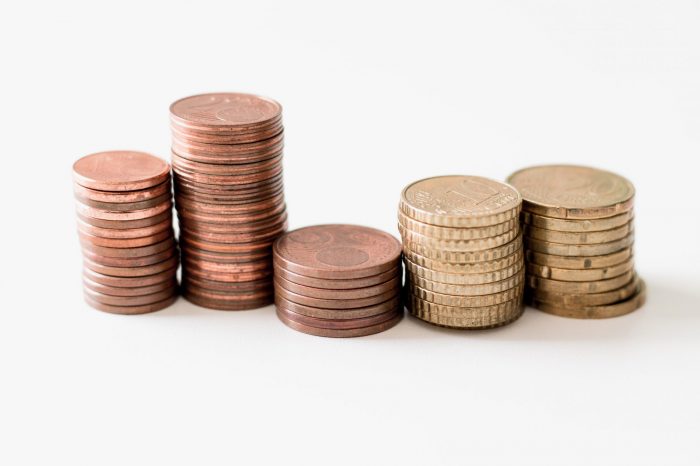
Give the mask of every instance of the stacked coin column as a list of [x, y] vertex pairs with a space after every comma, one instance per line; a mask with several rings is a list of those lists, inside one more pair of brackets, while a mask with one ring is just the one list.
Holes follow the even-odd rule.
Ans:
[[172, 227], [172, 197], [169, 165], [163, 160], [148, 154], [137, 152], [114, 151], [98, 153], [81, 158], [73, 165], [74, 187], [78, 218], [78, 231], [84, 259], [83, 277], [85, 299], [93, 308], [117, 314], [138, 314], [159, 310], [171, 304], [177, 297], [177, 281], [178, 255]]
[[627, 180], [616, 174], [588, 167], [555, 165], [526, 168], [511, 175], [509, 180], [523, 195], [523, 211], [522, 215], [527, 268], [526, 291], [528, 303], [541, 310], [557, 315], [582, 318], [597, 318], [612, 317], [628, 313], [640, 307], [645, 299], [645, 283], [635, 274], [633, 251], [634, 234], [633, 219], [634, 186]]
[[182, 257], [182, 284], [183, 296], [196, 304], [213, 309], [238, 310], [260, 307], [273, 302], [271, 245], [287, 228], [282, 176], [283, 130], [280, 105], [272, 100], [246, 94], [222, 93], [201, 95], [181, 99], [171, 105], [172, 152], [176, 205], [179, 220]]
[[406, 306], [415, 317], [436, 325], [464, 329], [480, 329], [501, 326], [516, 320], [523, 312], [522, 299], [524, 275], [522, 244], [518, 218], [521, 207], [521, 196], [511, 186], [484, 178], [469, 176], [446, 176], [421, 180], [406, 187], [402, 193], [398, 217], [407, 276], [405, 291]]

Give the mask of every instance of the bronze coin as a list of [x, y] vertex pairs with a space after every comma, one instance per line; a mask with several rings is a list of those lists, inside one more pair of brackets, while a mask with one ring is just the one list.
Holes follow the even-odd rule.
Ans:
[[401, 277], [402, 271], [400, 267], [394, 268], [380, 274], [362, 278], [352, 279], [324, 279], [304, 276], [288, 271], [280, 266], [274, 266], [274, 274], [289, 281], [300, 285], [331, 290], [340, 290], [366, 287], [381, 284], [397, 276]]
[[281, 121], [263, 130], [248, 132], [238, 134], [228, 133], [216, 134], [192, 131], [181, 126], [170, 125], [172, 137], [180, 140], [204, 143], [221, 144], [242, 145], [259, 142], [265, 140], [275, 137], [283, 133], [283, 126]]
[[260, 221], [248, 223], [225, 225], [203, 222], [194, 221], [190, 219], [181, 219], [180, 224], [181, 229], [204, 233], [225, 234], [235, 234], [252, 233], [264, 231], [281, 226], [286, 223], [287, 217], [286, 211], [284, 211], [267, 219]]
[[284, 202], [284, 195], [281, 194], [274, 197], [250, 203], [239, 205], [210, 204], [192, 201], [184, 198], [180, 196], [176, 197], [177, 205], [186, 209], [207, 214], [214, 214], [233, 215], [264, 211], [274, 208]]
[[87, 251], [95, 255], [117, 258], [134, 258], [154, 255], [175, 247], [175, 243], [174, 238], [171, 237], [159, 243], [142, 247], [132, 248], [113, 248], [93, 245], [86, 242], [81, 242], [82, 248], [84, 252]]
[[190, 246], [187, 242], [187, 238], [182, 237], [180, 246], [181, 246], [183, 256], [186, 256], [214, 262], [225, 263], [231, 263], [248, 262], [271, 257], [271, 250], [267, 249], [252, 251], [245, 253], [228, 253], [213, 251], [207, 251]]
[[132, 211], [110, 211], [88, 206], [76, 201], [76, 207], [79, 215], [93, 219], [120, 221], [126, 221], [143, 219], [155, 216], [164, 212], [170, 212], [172, 208], [172, 201], [169, 200], [166, 202], [150, 208]]
[[172, 218], [169, 218], [159, 223], [148, 227], [129, 229], [113, 229], [97, 227], [78, 219], [78, 231], [94, 236], [105, 238], [123, 239], [148, 237], [167, 230], [172, 230]]
[[267, 306], [274, 302], [272, 295], [267, 296], [260, 298], [252, 298], [244, 300], [232, 301], [217, 299], [205, 298], [198, 294], [190, 288], [183, 290], [182, 295], [185, 299], [194, 304], [203, 307], [216, 310], [233, 311], [251, 310]]
[[271, 209], [257, 212], [235, 214], [237, 215], [219, 213], [215, 214], [204, 213], [197, 211], [190, 210], [178, 205], [178, 217], [187, 221], [192, 220], [205, 223], [224, 224], [237, 224], [258, 222], [266, 220], [283, 212], [287, 209], [285, 204], [281, 204]]
[[161, 262], [177, 254], [177, 248], [173, 246], [164, 250], [164, 251], [150, 255], [139, 257], [128, 257], [124, 258], [103, 256], [98, 254], [93, 253], [87, 250], [83, 249], [83, 257], [88, 259], [93, 262], [106, 266], [121, 267], [137, 267], [146, 266], [160, 262]]
[[378, 315], [391, 311], [401, 310], [401, 296], [397, 295], [387, 301], [375, 305], [358, 308], [336, 310], [306, 306], [289, 301], [276, 293], [275, 300], [278, 307], [283, 307], [296, 313], [316, 318], [342, 320], [364, 318]]
[[144, 201], [155, 198], [167, 193], [171, 193], [172, 185], [169, 178], [166, 181], [153, 187], [141, 190], [117, 192], [99, 191], [84, 187], [76, 183], [73, 184], [75, 197], [87, 199], [94, 201], [113, 203], [132, 203]]
[[360, 278], [376, 275], [399, 266], [402, 245], [392, 236], [382, 231], [367, 227], [351, 225], [320, 225], [303, 228], [286, 233], [276, 241], [273, 247], [276, 262], [280, 267], [298, 274], [317, 278], [332, 279], [343, 279]]
[[352, 300], [369, 298], [389, 292], [393, 291], [398, 292], [401, 286], [401, 277], [397, 275], [385, 282], [377, 285], [366, 287], [336, 290], [332, 290], [320, 288], [315, 288], [297, 284], [285, 279], [281, 275], [276, 275], [275, 278], [276, 283], [291, 292], [308, 297], [314, 298], [334, 300]]
[[249, 183], [244, 183], [232, 185], [210, 184], [195, 182], [182, 178], [175, 174], [174, 178], [176, 191], [183, 188], [203, 194], [222, 195], [229, 195], [234, 196], [238, 194], [249, 194], [259, 190], [268, 188], [273, 184], [283, 181], [283, 175], [280, 173], [269, 178]]
[[326, 329], [309, 326], [299, 323], [288, 318], [283, 314], [277, 312], [278, 317], [284, 324], [293, 329], [301, 332], [317, 336], [328, 337], [357, 337], [371, 335], [385, 331], [396, 325], [403, 317], [403, 312], [397, 313], [396, 316], [382, 323], [367, 327], [354, 329]]
[[76, 195], [75, 199], [82, 204], [91, 207], [112, 212], [117, 212], [142, 210], [158, 206], [171, 200], [171, 194], [168, 192], [157, 197], [137, 202], [125, 203], [120, 203], [96, 201]]
[[166, 220], [172, 220], [172, 210], [168, 210], [155, 216], [136, 220], [105, 220], [92, 218], [82, 215], [78, 212], [78, 218], [85, 223], [96, 227], [110, 229], [134, 229], [147, 227], [155, 225]]
[[223, 263], [199, 259], [185, 255], [183, 258], [188, 264], [198, 269], [216, 272], [229, 273], [234, 274], [252, 272], [262, 270], [270, 271], [272, 264], [271, 256], [263, 260], [235, 263]]
[[283, 193], [284, 187], [282, 182], [275, 185], [271, 185], [270, 189], [259, 190], [251, 193], [246, 193], [239, 195], [217, 195], [203, 194], [187, 189], [178, 189], [178, 196], [191, 201], [213, 204], [244, 204], [253, 202], [257, 200], [267, 199]]
[[271, 277], [254, 281], [242, 282], [224, 282], [201, 279], [193, 276], [185, 275], [183, 277], [183, 283], [191, 287], [222, 292], [235, 294], [237, 293], [266, 290], [271, 291], [273, 290], [273, 282]]
[[98, 310], [110, 313], [128, 315], [143, 314], [153, 312], [164, 309], [174, 303], [177, 298], [177, 294], [173, 294], [172, 296], [162, 301], [150, 304], [135, 306], [118, 306], [101, 303], [91, 298], [87, 295], [85, 295], [86, 302], [92, 307]]
[[254, 173], [275, 168], [281, 165], [282, 161], [282, 153], [273, 154], [269, 157], [265, 159], [253, 162], [242, 164], [217, 164], [194, 162], [180, 157], [173, 153], [172, 155], [173, 167], [195, 173], [200, 173], [216, 175], [236, 176]]
[[195, 248], [213, 252], [230, 253], [240, 253], [245, 254], [261, 252], [263, 251], [268, 252], [271, 250], [272, 240], [268, 241], [232, 244], [208, 242], [189, 236], [185, 236], [181, 236], [181, 242], [186, 239], [187, 243]]
[[262, 141], [263, 145], [252, 147], [259, 143], [240, 145], [200, 144], [192, 141], [183, 141], [173, 138], [171, 149], [171, 153], [176, 155], [181, 158], [194, 162], [214, 164], [232, 164], [251, 163], [264, 160], [275, 154], [282, 153], [284, 148], [283, 135], [281, 134], [273, 138]]
[[170, 167], [167, 162], [155, 156], [141, 152], [127, 151], [109, 151], [92, 154], [79, 159], [73, 166], [73, 172], [76, 183], [88, 188], [103, 191], [129, 191], [145, 189], [158, 185], [167, 180], [170, 174]]
[[206, 232], [201, 230], [190, 230], [182, 226], [180, 231], [184, 234], [193, 238], [215, 243], [237, 243], [258, 242], [268, 240], [274, 240], [286, 231], [287, 227], [287, 223], [285, 222], [277, 226], [261, 231], [238, 233], [226, 234]]
[[104, 265], [93, 261], [86, 257], [83, 258], [84, 262], [84, 266], [95, 272], [116, 277], [138, 277], [156, 274], [177, 266], [179, 262], [179, 258], [175, 255], [174, 255], [164, 261], [149, 265], [137, 267], [117, 267]]
[[150, 294], [137, 296], [117, 296], [105, 295], [87, 288], [85, 288], [83, 292], [93, 300], [102, 304], [118, 306], [136, 306], [145, 305], [160, 302], [177, 294], [175, 288], [168, 289]]
[[206, 129], [228, 131], [240, 128], [255, 128], [280, 118], [282, 111], [281, 105], [274, 100], [252, 94], [236, 93], [209, 93], [182, 98], [171, 104], [170, 111], [171, 119], [179, 124], [189, 125]]
[[229, 186], [234, 185], [249, 184], [270, 179], [282, 173], [282, 165], [280, 164], [272, 168], [249, 174], [233, 175], [214, 175], [189, 171], [175, 166], [174, 171], [180, 179], [188, 180], [194, 183], [200, 183], [204, 184]]
[[272, 272], [271, 267], [266, 269], [246, 271], [247, 272], [228, 272], [208, 270], [200, 267], [200, 263], [193, 263], [184, 257], [182, 261], [183, 269], [183, 275], [192, 276], [199, 279], [203, 279], [212, 281], [231, 282], [243, 282], [260, 280], [267, 277], [272, 276]]
[[81, 243], [88, 243], [92, 245], [114, 248], [135, 248], [155, 244], [173, 236], [172, 230], [165, 230], [148, 236], [136, 238], [107, 238], [90, 235], [79, 230], [78, 233]]
[[298, 304], [317, 308], [336, 309], [351, 309], [355, 308], [373, 306], [393, 298], [399, 294], [399, 289], [389, 291], [382, 294], [367, 298], [347, 300], [343, 299], [323, 299], [310, 297], [298, 294], [285, 289], [277, 281], [277, 277], [275, 277], [275, 293], [278, 294], [283, 298]]
[[283, 306], [277, 305], [277, 313], [283, 315], [288, 319], [304, 325], [318, 328], [329, 329], [355, 329], [368, 327], [382, 323], [393, 318], [399, 313], [399, 309], [397, 308], [384, 313], [373, 316], [361, 318], [339, 320], [310, 317], [302, 314], [298, 314], [288, 309]]
[[178, 288], [177, 280], [173, 279], [166, 280], [162, 282], [151, 285], [140, 287], [127, 288], [125, 287], [116, 287], [100, 284], [85, 277], [83, 277], [83, 282], [85, 287], [93, 291], [98, 292], [104, 295], [117, 296], [140, 296], [147, 295], [166, 290]]
[[83, 273], [85, 277], [92, 281], [105, 285], [117, 287], [140, 287], [152, 285], [164, 281], [169, 280], [175, 277], [177, 270], [177, 265], [161, 272], [147, 276], [131, 277], [116, 277], [103, 274], [93, 271], [86, 267], [83, 268]]
[[187, 122], [171, 115], [170, 122], [170, 127], [174, 130], [186, 135], [195, 134], [199, 136], [212, 138], [230, 136], [228, 137], [247, 136], [271, 131], [275, 128], [282, 126], [283, 123], [281, 114], [276, 117], [261, 123], [238, 126], [230, 126], [226, 127], [217, 125], [200, 124], [189, 121]]

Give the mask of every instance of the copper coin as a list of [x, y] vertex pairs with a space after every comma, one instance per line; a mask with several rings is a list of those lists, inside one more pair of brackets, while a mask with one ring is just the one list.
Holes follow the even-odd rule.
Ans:
[[229, 282], [239, 282], [256, 281], [271, 276], [272, 272], [271, 268], [267, 269], [249, 271], [245, 272], [220, 272], [203, 269], [196, 263], [191, 262], [186, 257], [182, 259], [183, 271], [183, 275], [192, 276], [196, 278], [214, 281]]
[[111, 220], [97, 219], [81, 215], [79, 211], [77, 217], [85, 223], [96, 227], [110, 229], [134, 229], [152, 226], [164, 221], [172, 219], [172, 210], [168, 210], [155, 216], [136, 220]]
[[252, 298], [244, 300], [242, 299], [238, 301], [230, 301], [218, 299], [205, 298], [198, 294], [190, 288], [183, 290], [182, 296], [193, 304], [203, 307], [216, 310], [235, 311], [250, 310], [268, 306], [274, 302], [272, 295], [267, 296], [260, 298]]
[[73, 184], [75, 197], [87, 199], [94, 201], [114, 203], [132, 203], [144, 201], [155, 198], [164, 194], [171, 192], [172, 187], [169, 177], [166, 181], [153, 187], [141, 190], [117, 192], [99, 191], [84, 187], [76, 183]]
[[116, 212], [140, 210], [151, 208], [167, 202], [171, 200], [171, 194], [168, 192], [157, 197], [137, 202], [125, 203], [119, 203], [96, 201], [76, 195], [75, 199], [82, 204], [99, 209]]
[[115, 277], [95, 272], [86, 267], [83, 268], [83, 273], [85, 277], [92, 281], [105, 285], [117, 287], [140, 287], [152, 285], [164, 281], [169, 280], [175, 277], [177, 270], [177, 265], [161, 272], [152, 275], [136, 277]]
[[275, 120], [280, 117], [282, 110], [281, 106], [274, 100], [251, 94], [237, 93], [211, 93], [186, 97], [175, 102], [170, 107], [171, 119], [179, 124], [208, 129], [228, 131], [237, 128], [255, 128]]
[[214, 204], [240, 204], [249, 203], [258, 199], [266, 199], [283, 193], [284, 186], [282, 182], [271, 186], [267, 189], [257, 190], [251, 193], [233, 194], [235, 195], [218, 194], [216, 195], [199, 193], [186, 188], [178, 190], [178, 195], [192, 201]]
[[377, 275], [362, 278], [352, 279], [324, 279], [304, 276], [290, 272], [280, 266], [274, 266], [274, 274], [291, 282], [309, 287], [320, 288], [331, 290], [341, 290], [366, 287], [381, 284], [395, 277], [401, 277], [402, 268], [397, 267]]
[[135, 306], [146, 305], [162, 301], [175, 295], [177, 290], [174, 288], [168, 289], [150, 294], [138, 296], [113, 296], [107, 295], [85, 288], [83, 292], [93, 300], [103, 304], [119, 306]]
[[151, 285], [140, 287], [127, 288], [125, 287], [116, 287], [100, 284], [85, 277], [83, 277], [83, 282], [85, 287], [93, 291], [98, 292], [104, 295], [117, 296], [140, 296], [147, 295], [166, 290], [173, 289], [177, 289], [178, 285], [177, 280], [173, 279], [166, 280], [162, 282]]
[[397, 324], [403, 317], [403, 313], [401, 312], [391, 319], [379, 324], [373, 326], [355, 329], [345, 329], [341, 330], [325, 329], [310, 326], [299, 323], [288, 318], [283, 314], [277, 312], [278, 317], [284, 324], [293, 329], [301, 332], [317, 336], [328, 337], [336, 337], [340, 338], [347, 337], [356, 337], [365, 336], [382, 332], [391, 328]]
[[271, 250], [272, 240], [260, 242], [242, 243], [233, 244], [209, 242], [197, 239], [190, 236], [181, 236], [181, 240], [187, 239], [188, 244], [196, 248], [214, 252], [231, 253], [255, 253], [264, 251], [268, 252]]
[[211, 214], [190, 210], [178, 205], [178, 214], [179, 218], [198, 221], [206, 223], [225, 224], [236, 224], [256, 222], [266, 220], [283, 212], [287, 209], [285, 204], [281, 204], [269, 210], [247, 213], [243, 213], [234, 215], [221, 213], [217, 214]]
[[238, 224], [224, 225], [219, 224], [195, 221], [183, 218], [179, 223], [181, 228], [187, 230], [201, 232], [224, 234], [232, 234], [251, 233], [265, 231], [285, 224], [287, 220], [287, 213], [284, 211], [265, 220], [255, 222]]
[[104, 265], [93, 261], [84, 256], [84, 266], [95, 272], [116, 277], [138, 277], [156, 274], [177, 266], [179, 262], [179, 258], [175, 255], [174, 255], [164, 261], [144, 266], [136, 267], [119, 267]]
[[358, 308], [344, 309], [338, 310], [312, 307], [299, 304], [290, 301], [277, 294], [275, 297], [275, 301], [278, 307], [282, 307], [298, 314], [325, 319], [332, 319], [339, 320], [364, 318], [378, 315], [391, 311], [401, 310], [401, 296], [397, 295], [387, 301], [376, 305]]
[[355, 329], [368, 327], [382, 323], [393, 318], [399, 313], [399, 309], [397, 308], [384, 313], [373, 316], [361, 318], [339, 320], [310, 317], [302, 314], [298, 314], [288, 309], [283, 306], [277, 305], [277, 313], [283, 315], [288, 319], [304, 325], [318, 328], [331, 329]]
[[282, 164], [282, 153], [273, 154], [268, 158], [258, 161], [248, 163], [234, 164], [217, 164], [194, 162], [180, 157], [173, 153], [172, 158], [174, 167], [191, 172], [218, 175], [235, 176], [256, 173], [265, 170], [270, 170]]
[[299, 229], [285, 234], [276, 241], [273, 247], [275, 262], [285, 269], [298, 274], [312, 277], [328, 279], [343, 279], [360, 278], [376, 275], [399, 266], [402, 245], [392, 236], [382, 231], [367, 227], [351, 225], [318, 225]]
[[91, 235], [78, 230], [78, 233], [81, 243], [88, 243], [92, 245], [116, 248], [135, 248], [150, 245], [161, 242], [168, 238], [173, 236], [172, 230], [164, 230], [162, 231], [148, 236], [136, 238], [107, 238]]
[[281, 194], [274, 197], [256, 202], [238, 205], [228, 205], [203, 203], [189, 200], [180, 196], [175, 197], [178, 208], [182, 207], [186, 209], [207, 214], [214, 214], [233, 215], [264, 211], [275, 208], [284, 202], [284, 195]]
[[98, 237], [119, 239], [148, 237], [166, 230], [172, 230], [172, 218], [169, 218], [159, 223], [148, 227], [129, 229], [113, 229], [97, 227], [78, 219], [78, 230], [81, 232]]
[[260, 143], [240, 145], [234, 145], [202, 144], [190, 141], [186, 142], [177, 139], [173, 139], [170, 153], [175, 154], [181, 158], [194, 162], [214, 164], [231, 164], [250, 163], [264, 160], [275, 154], [282, 153], [284, 148], [283, 135], [281, 134], [273, 138], [261, 141], [262, 145], [252, 147]]
[[192, 122], [185, 122], [171, 116], [170, 121], [171, 130], [180, 134], [185, 138], [195, 135], [199, 137], [206, 138], [213, 143], [218, 138], [223, 138], [228, 137], [235, 138], [252, 136], [257, 134], [266, 133], [283, 126], [283, 121], [281, 115], [262, 123], [252, 125], [221, 127], [197, 124]]
[[287, 228], [286, 222], [274, 227], [261, 231], [227, 234], [206, 232], [199, 230], [190, 230], [182, 226], [180, 231], [184, 234], [193, 238], [215, 243], [239, 243], [256, 242], [275, 239], [285, 232]]
[[247, 252], [231, 253], [212, 251], [208, 251], [196, 248], [189, 245], [186, 237], [181, 237], [181, 242], [180, 244], [183, 256], [185, 256], [222, 263], [232, 263], [247, 262], [271, 257], [271, 249], [265, 249]]
[[172, 207], [172, 203], [170, 200], [157, 206], [145, 209], [130, 211], [110, 211], [88, 206], [79, 202], [76, 202], [76, 207], [79, 215], [94, 219], [124, 221], [143, 219], [155, 216], [162, 213], [171, 211]]
[[170, 172], [170, 166], [163, 160], [152, 155], [141, 152], [127, 151], [111, 151], [92, 154], [84, 157], [75, 162], [73, 169], [74, 178], [77, 183], [85, 187], [102, 191], [129, 191], [145, 189], [161, 184], [168, 179]]
[[372, 306], [391, 299], [399, 294], [399, 289], [391, 290], [382, 294], [367, 298], [355, 299], [351, 300], [347, 299], [323, 299], [310, 297], [298, 294], [285, 289], [277, 281], [278, 277], [275, 277], [275, 293], [288, 300], [303, 305], [313, 307], [331, 309], [349, 309]]
[[276, 176], [282, 173], [282, 165], [278, 164], [277, 166], [254, 173], [237, 175], [214, 175], [194, 172], [178, 167], [174, 167], [174, 172], [180, 178], [196, 183], [230, 186], [231, 185], [249, 184], [266, 180]]
[[397, 275], [385, 282], [377, 285], [367, 287], [336, 290], [332, 290], [320, 288], [315, 288], [297, 284], [287, 280], [276, 274], [275, 279], [276, 283], [291, 292], [308, 297], [314, 298], [334, 300], [352, 300], [369, 298], [389, 292], [393, 291], [397, 293], [401, 286], [401, 277]]
[[171, 126], [171, 133], [173, 137], [179, 140], [203, 143], [241, 145], [245, 145], [267, 140], [283, 134], [284, 129], [281, 123], [269, 127], [263, 131], [238, 134], [214, 134], [190, 131], [180, 127]]
[[128, 257], [124, 258], [103, 256], [98, 254], [93, 253], [87, 250], [83, 249], [83, 257], [88, 259], [93, 262], [101, 264], [101, 265], [119, 267], [137, 267], [146, 266], [160, 262], [161, 262], [177, 254], [177, 248], [173, 246], [168, 248], [161, 252], [150, 255], [139, 257]]
[[272, 291], [273, 289], [272, 277], [258, 280], [245, 282], [224, 282], [202, 279], [192, 276], [185, 275], [183, 278], [183, 283], [191, 287], [223, 292], [226, 293], [238, 293], [265, 290]]
[[193, 182], [178, 176], [176, 173], [174, 177], [176, 189], [184, 187], [202, 194], [227, 195], [235, 195], [241, 193], [250, 193], [260, 189], [266, 188], [273, 184], [283, 180], [283, 175], [281, 173], [269, 178], [248, 183], [243, 183], [231, 185], [209, 184], [198, 182]]
[[141, 314], [153, 312], [164, 309], [174, 303], [177, 298], [177, 294], [174, 295], [162, 301], [155, 303], [137, 306], [118, 306], [101, 303], [91, 298], [87, 295], [85, 295], [85, 299], [88, 304], [95, 309], [110, 313], [128, 315]]
[[235, 263], [223, 263], [199, 259], [187, 256], [183, 256], [183, 261], [186, 261], [189, 265], [202, 270], [234, 274], [251, 272], [263, 270], [269, 271], [272, 265], [272, 261], [269, 257], [263, 260]]
[[81, 242], [83, 251], [87, 251], [95, 255], [118, 258], [131, 258], [149, 256], [154, 255], [175, 247], [175, 243], [174, 238], [171, 237], [159, 243], [142, 247], [132, 248], [113, 248], [93, 245], [86, 242]]

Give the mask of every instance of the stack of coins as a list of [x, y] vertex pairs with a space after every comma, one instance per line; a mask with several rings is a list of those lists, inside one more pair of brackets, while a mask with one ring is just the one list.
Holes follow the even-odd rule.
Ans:
[[163, 309], [176, 299], [178, 289], [176, 275], [179, 261], [172, 225], [172, 197], [169, 165], [161, 159], [141, 152], [115, 151], [92, 154], [80, 159], [73, 166], [75, 198], [77, 202], [78, 231], [84, 259], [84, 293], [86, 301], [95, 309], [118, 314], [139, 314]]
[[518, 218], [521, 207], [521, 198], [517, 191], [509, 185], [488, 179], [471, 176], [445, 176], [426, 179], [411, 184], [403, 190], [399, 206], [398, 225], [403, 241], [404, 260], [407, 274], [405, 293], [406, 305], [413, 315], [427, 322], [441, 326], [464, 329], [480, 329], [501, 326], [516, 320], [523, 312], [522, 300], [524, 276], [522, 244]]
[[402, 319], [403, 311], [400, 296], [402, 271], [400, 259], [401, 251], [400, 243], [391, 235], [372, 228], [350, 225], [319, 225], [300, 229], [287, 233], [274, 243], [275, 299], [279, 319], [293, 329], [313, 335], [329, 337], [355, 337], [379, 333], [392, 327]]
[[526, 254], [527, 280], [526, 295], [528, 303], [541, 310], [558, 315], [582, 318], [601, 318], [619, 316], [633, 311], [642, 305], [645, 299], [645, 286], [634, 270], [633, 244], [634, 240], [633, 216], [634, 187], [628, 180], [616, 174], [588, 167], [555, 165], [527, 168], [510, 175], [509, 180], [523, 195], [523, 212], [522, 216]]
[[196, 304], [213, 309], [239, 310], [259, 307], [273, 303], [271, 244], [287, 229], [287, 217], [283, 191], [282, 166], [283, 130], [280, 105], [274, 101], [253, 95], [230, 93], [195, 95], [177, 101], [170, 106], [172, 137], [172, 159], [175, 183], [175, 197], [180, 229], [180, 244], [182, 252], [182, 285], [184, 297]]

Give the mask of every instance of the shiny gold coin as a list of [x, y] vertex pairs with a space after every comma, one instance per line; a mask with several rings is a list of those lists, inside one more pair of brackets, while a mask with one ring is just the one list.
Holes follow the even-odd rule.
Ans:
[[407, 281], [405, 288], [406, 292], [411, 294], [423, 300], [442, 305], [456, 307], [478, 307], [491, 306], [506, 302], [515, 299], [522, 290], [524, 279], [524, 274], [521, 274], [519, 282], [513, 287], [501, 292], [487, 295], [473, 296], [465, 295], [461, 296], [439, 293], [427, 290]]
[[448, 240], [438, 239], [419, 234], [405, 228], [399, 224], [398, 228], [403, 241], [416, 244], [435, 249], [463, 252], [468, 251], [481, 251], [501, 246], [510, 242], [519, 234], [519, 229], [512, 230], [500, 235], [488, 238], [483, 238], [471, 240]]
[[565, 294], [540, 290], [533, 290], [530, 288], [526, 288], [526, 295], [540, 302], [544, 302], [554, 306], [567, 307], [581, 307], [607, 305], [627, 299], [637, 291], [640, 279], [636, 275], [632, 281], [621, 287], [610, 291], [599, 293], [575, 294]]
[[435, 271], [421, 266], [412, 262], [409, 258], [404, 256], [404, 261], [407, 271], [419, 277], [438, 282], [460, 285], [472, 285], [490, 283], [504, 280], [511, 277], [517, 273], [523, 268], [523, 264], [522, 260], [502, 269], [491, 272], [471, 273], [454, 273]]
[[615, 277], [603, 280], [580, 282], [552, 280], [530, 275], [527, 278], [527, 285], [535, 290], [535, 295], [538, 290], [543, 290], [552, 293], [583, 294], [586, 293], [599, 293], [616, 289], [621, 287], [633, 280], [634, 276], [634, 271], [630, 270]]
[[505, 222], [490, 226], [469, 228], [441, 227], [428, 224], [414, 220], [399, 211], [398, 215], [399, 225], [405, 229], [432, 238], [448, 240], [471, 240], [489, 238], [505, 234], [514, 230], [519, 232], [519, 221], [516, 217]]
[[566, 244], [543, 241], [527, 237], [523, 238], [525, 248], [538, 252], [549, 254], [565, 256], [597, 256], [611, 254], [632, 246], [634, 239], [634, 232], [621, 239], [605, 243], [580, 245]]
[[529, 225], [525, 225], [523, 232], [524, 236], [531, 238], [549, 242], [575, 245], [594, 244], [606, 243], [622, 239], [633, 231], [633, 223], [630, 222], [622, 226], [609, 230], [590, 232], [563, 232], [539, 228]]
[[546, 229], [567, 232], [588, 232], [609, 230], [623, 226], [633, 220], [634, 216], [633, 210], [611, 217], [599, 219], [584, 219], [570, 220], [546, 217], [523, 210], [521, 214], [521, 218], [524, 224]]
[[406, 300], [406, 306], [411, 314], [420, 319], [433, 324], [446, 327], [462, 329], [484, 329], [498, 327], [512, 322], [522, 315], [524, 307], [520, 297], [497, 306], [474, 308], [459, 308], [436, 305], [414, 297]]
[[610, 304], [598, 306], [575, 306], [567, 307], [540, 301], [535, 299], [530, 302], [532, 306], [542, 311], [559, 316], [575, 318], [588, 319], [610, 318], [627, 314], [632, 312], [643, 306], [646, 300], [646, 286], [643, 280], [640, 280], [636, 292], [630, 297], [624, 300]]
[[503, 183], [485, 178], [472, 176], [443, 176], [420, 180], [409, 185], [402, 191], [399, 210], [412, 219], [433, 225], [451, 227], [476, 227], [494, 225], [518, 218], [522, 201], [520, 194], [513, 187]]
[[602, 280], [618, 276], [634, 268], [634, 259], [630, 258], [629, 260], [613, 266], [596, 269], [583, 269], [579, 270], [571, 269], [563, 269], [540, 265], [532, 263], [527, 264], [526, 273], [539, 277], [556, 280], [573, 282]]
[[510, 266], [523, 260], [523, 250], [521, 246], [513, 253], [508, 256], [498, 259], [490, 261], [459, 264], [439, 261], [430, 259], [420, 255], [412, 251], [404, 249], [404, 256], [414, 263], [437, 272], [443, 272], [461, 274], [486, 273], [494, 272]]
[[614, 266], [629, 260], [633, 255], [631, 246], [610, 254], [584, 257], [554, 255], [542, 253], [530, 250], [525, 250], [525, 258], [526, 262], [547, 266], [565, 269], [579, 270], [586, 269], [597, 269]]
[[407, 271], [407, 278], [412, 284], [429, 291], [460, 296], [473, 296], [488, 295], [505, 291], [518, 285], [523, 281], [524, 271], [524, 267], [519, 273], [503, 280], [491, 283], [472, 285], [457, 285], [438, 282], [420, 277]]
[[403, 250], [407, 255], [413, 252], [431, 260], [459, 264], [470, 264], [480, 262], [492, 261], [501, 259], [511, 255], [522, 247], [522, 234], [518, 234], [518, 236], [510, 242], [497, 247], [480, 251], [451, 251], [433, 248], [429, 247], [403, 239]]

